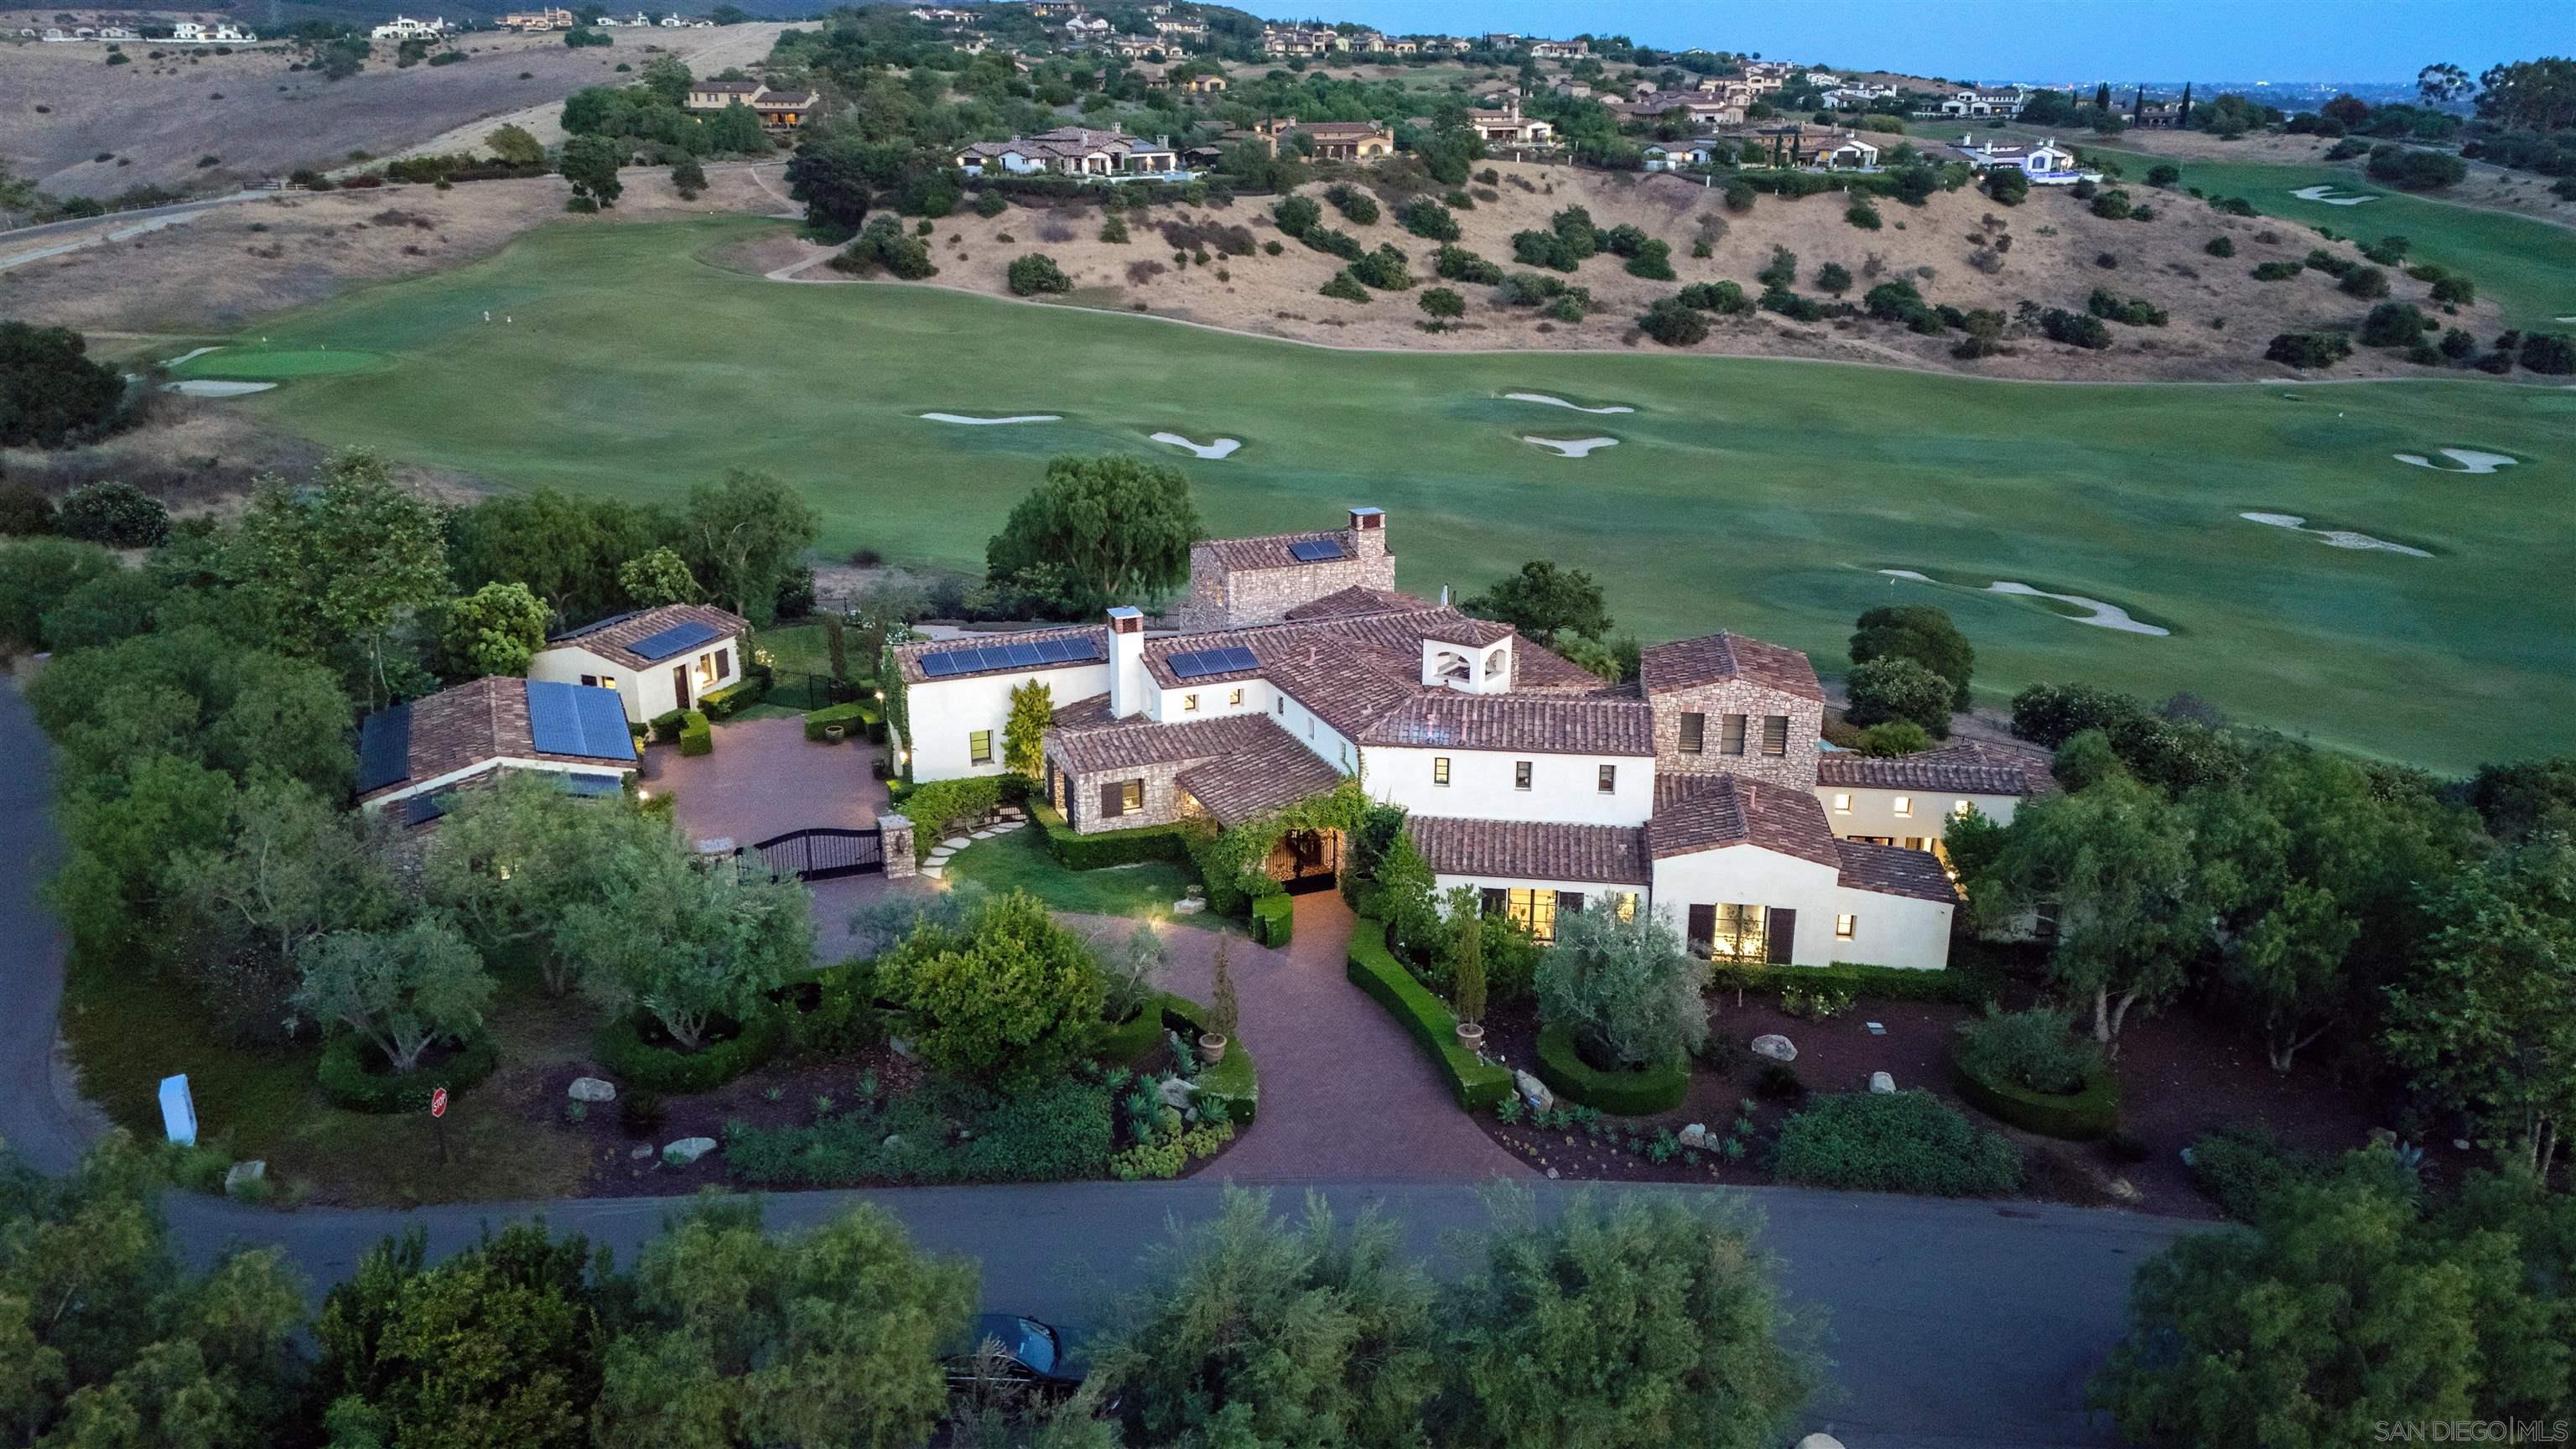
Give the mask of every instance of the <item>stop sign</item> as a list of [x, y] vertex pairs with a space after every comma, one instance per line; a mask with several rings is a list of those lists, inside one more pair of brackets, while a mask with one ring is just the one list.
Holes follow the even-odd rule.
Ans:
[[447, 1089], [441, 1087], [433, 1090], [430, 1102], [430, 1114], [434, 1118], [443, 1118], [447, 1109], [449, 1097]]

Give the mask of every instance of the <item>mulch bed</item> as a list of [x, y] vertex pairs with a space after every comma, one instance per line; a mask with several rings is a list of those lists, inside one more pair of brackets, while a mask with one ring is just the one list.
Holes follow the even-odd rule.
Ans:
[[[2369, 1129], [2384, 1123], [2383, 1105], [2368, 1088], [2339, 1078], [2322, 1052], [2284, 1076], [2273, 1072], [2255, 1035], [2218, 1014], [2186, 1006], [2126, 1022], [2118, 1066], [2123, 1095], [2123, 1132], [2145, 1149], [2136, 1161], [2116, 1155], [2107, 1144], [2061, 1142], [2002, 1126], [1960, 1102], [1949, 1078], [1950, 1033], [1974, 1012], [1957, 1005], [1864, 999], [1825, 1022], [1788, 1016], [1772, 998], [1712, 995], [1711, 1030], [1742, 1046], [1761, 1034], [1785, 1035], [1796, 1047], [1795, 1073], [1806, 1091], [1865, 1091], [1871, 1072], [1888, 1071], [1900, 1088], [1930, 1090], [2025, 1147], [2028, 1196], [2089, 1206], [2120, 1206], [2174, 1216], [2218, 1218], [2216, 1207], [2197, 1191], [2179, 1154], [2194, 1138], [2227, 1124], [2260, 1122], [2290, 1149], [2328, 1156], [2365, 1145]], [[1721, 1046], [1695, 1071], [1687, 1099], [1673, 1112], [1635, 1118], [1604, 1118], [1591, 1130], [1549, 1131], [1479, 1113], [1478, 1122], [1495, 1141], [1552, 1177], [1630, 1182], [1768, 1183], [1768, 1149], [1796, 1103], [1765, 1098], [1760, 1091], [1763, 1059]], [[1754, 1102], [1749, 1148], [1739, 1162], [1704, 1153], [1695, 1165], [1676, 1156], [1661, 1164], [1628, 1147], [1700, 1122], [1715, 1140], [1729, 1136], [1747, 1098]], [[1486, 1052], [1515, 1067], [1533, 1067], [1537, 1026], [1533, 1006], [1517, 1001], [1488, 1011]], [[2455, 1181], [2476, 1159], [2445, 1144], [2426, 1144], [2437, 1179]]]

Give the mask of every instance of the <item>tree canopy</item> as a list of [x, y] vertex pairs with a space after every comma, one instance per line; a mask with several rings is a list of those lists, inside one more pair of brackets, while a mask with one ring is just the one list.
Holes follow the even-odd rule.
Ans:
[[1133, 597], [1169, 591], [1187, 580], [1191, 546], [1205, 531], [1186, 478], [1177, 469], [1122, 454], [1091, 457], [1063, 456], [1050, 461], [1043, 482], [1017, 504], [987, 546], [987, 575], [995, 584], [1006, 584], [1046, 565], [1062, 569], [1067, 583], [1063, 602], [1069, 616], [1086, 616]]
[[1561, 568], [1550, 560], [1525, 561], [1518, 572], [1494, 583], [1484, 593], [1465, 600], [1461, 607], [1466, 613], [1511, 624], [1519, 633], [1544, 646], [1552, 646], [1562, 635], [1577, 635], [1606, 640], [1615, 624], [1607, 609], [1604, 592], [1585, 570]]

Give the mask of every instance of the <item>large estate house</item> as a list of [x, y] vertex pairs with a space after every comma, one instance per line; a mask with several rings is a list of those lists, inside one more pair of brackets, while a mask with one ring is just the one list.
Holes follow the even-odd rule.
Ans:
[[1954, 150], [1978, 172], [2007, 167], [2023, 170], [2034, 184], [2070, 185], [2081, 179], [2100, 179], [2099, 173], [2080, 170], [2076, 152], [2050, 139], [2036, 145], [1998, 143], [1992, 138], [1983, 143], [1975, 143], [1972, 136], [1964, 136]]
[[[1408, 833], [1444, 890], [1464, 885], [1547, 941], [1560, 910], [1666, 910], [1697, 953], [1810, 965], [1842, 960], [1927, 969], [1944, 967], [1958, 895], [1937, 849], [1946, 823], [1973, 810], [2002, 821], [2047, 778], [2001, 751], [1964, 746], [1898, 760], [1862, 760], [1822, 746], [1823, 690], [1805, 654], [1726, 632], [1646, 649], [1638, 681], [1613, 685], [1496, 622], [1395, 590], [1384, 513], [1362, 508], [1340, 529], [1198, 543], [1174, 632], [1149, 633], [1140, 610], [1114, 607], [1101, 624], [896, 645], [906, 757], [916, 781], [1000, 773], [1012, 691], [1034, 682], [1048, 687], [1053, 720], [1043, 739], [1043, 798], [1078, 833], [1091, 834], [1207, 817], [1223, 828], [1252, 820], [1356, 778], [1370, 797], [1405, 807]], [[1326, 830], [1290, 834], [1265, 867], [1291, 884], [1331, 880], [1342, 842]]]
[[767, 130], [778, 132], [798, 130], [821, 99], [813, 90], [777, 90], [757, 81], [694, 80], [684, 100], [684, 110], [702, 114], [724, 111], [731, 104], [740, 103], [752, 110]]
[[1049, 172], [1078, 176], [1108, 177], [1170, 174], [1179, 170], [1182, 162], [1167, 138], [1148, 138], [1127, 134], [1116, 124], [1106, 131], [1068, 125], [1031, 137], [971, 143], [955, 155], [956, 166], [978, 177], [990, 169], [1009, 175], [1029, 175]]

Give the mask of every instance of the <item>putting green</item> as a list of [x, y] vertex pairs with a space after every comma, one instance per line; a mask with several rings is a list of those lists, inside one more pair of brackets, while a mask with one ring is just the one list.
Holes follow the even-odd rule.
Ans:
[[[2260, 213], [2326, 229], [2363, 243], [2396, 234], [2409, 239], [2408, 263], [2431, 262], [2465, 274], [2502, 310], [2507, 327], [2564, 331], [2555, 318], [2576, 311], [2576, 229], [2439, 199], [2439, 195], [2411, 195], [2369, 180], [2356, 165], [2291, 165], [2198, 161], [2104, 148], [2098, 153], [2117, 157], [2124, 171], [2123, 183], [2139, 194], [2148, 168], [2161, 162], [2177, 165], [2182, 173], [2176, 189], [2197, 188], [2209, 197], [2242, 197]], [[2332, 188], [2325, 195], [2372, 198], [2354, 206], [2296, 196], [2296, 191], [2321, 186]], [[2196, 206], [2187, 198], [2171, 215], [2188, 219]]]
[[[1728, 627], [1810, 650], [1836, 669], [1855, 614], [1877, 602], [1939, 602], [1977, 643], [1980, 692], [1994, 699], [2031, 680], [2089, 679], [2156, 698], [2188, 689], [2239, 718], [2444, 768], [2576, 748], [2576, 547], [2569, 529], [2576, 391], [2465, 380], [2334, 386], [2047, 386], [1853, 367], [1661, 353], [1460, 355], [1338, 352], [1210, 332], [1123, 314], [1018, 304], [927, 288], [771, 284], [696, 259], [777, 223], [725, 220], [543, 229], [482, 264], [325, 303], [263, 324], [276, 348], [379, 353], [397, 366], [308, 380], [237, 404], [333, 444], [360, 444], [499, 481], [671, 503], [729, 466], [767, 469], [801, 486], [824, 512], [827, 557], [865, 545], [897, 560], [980, 568], [984, 540], [1056, 453], [1128, 450], [1183, 469], [1219, 534], [1312, 527], [1356, 503], [1385, 506], [1404, 588], [1476, 590], [1529, 558], [1548, 557], [1600, 579], [1621, 627], [1651, 641]], [[2238, 517], [2249, 509], [2296, 514], [2427, 547], [2431, 560], [2333, 548]], [[1992, 580], [2103, 602], [2172, 631], [2161, 638], [2075, 622], [2053, 600], [1986, 590]], [[2527, 461], [2488, 477], [2436, 472], [2393, 459], [2448, 447], [2493, 450]], [[1206, 463], [1144, 440], [1156, 431], [1251, 440], [1231, 459]], [[1568, 460], [1520, 437], [1617, 435], [1621, 446]], [[923, 421], [922, 413], [1060, 415], [1056, 422], [973, 428]], [[1587, 417], [1514, 391], [1637, 411]], [[1882, 568], [1912, 569], [1966, 588], [1892, 578]]]
[[336, 375], [373, 371], [387, 365], [387, 359], [376, 353], [357, 350], [323, 348], [273, 348], [256, 343], [229, 346], [195, 357], [173, 370], [173, 375], [183, 379], [284, 379]]

